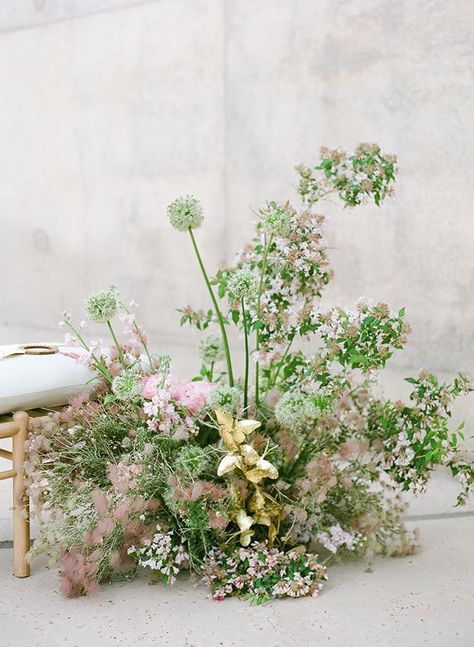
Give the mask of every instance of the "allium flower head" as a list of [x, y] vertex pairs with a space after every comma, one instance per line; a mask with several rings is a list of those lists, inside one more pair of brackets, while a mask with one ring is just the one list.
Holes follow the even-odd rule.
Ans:
[[209, 406], [213, 409], [223, 409], [231, 413], [235, 413], [240, 406], [241, 394], [240, 390], [236, 387], [231, 387], [222, 384], [217, 386], [211, 393], [208, 399]]
[[223, 358], [224, 352], [223, 346], [221, 338], [217, 335], [208, 335], [201, 340], [199, 344], [199, 354], [203, 361], [207, 363], [212, 363]]
[[85, 306], [86, 314], [89, 319], [97, 323], [105, 323], [113, 318], [117, 309], [117, 303], [115, 291], [110, 289], [94, 293], [86, 299]]
[[140, 375], [136, 371], [128, 369], [123, 371], [122, 373], [114, 378], [112, 384], [112, 392], [119, 400], [123, 400], [125, 401], [134, 399], [141, 394], [142, 388]]
[[187, 195], [186, 197], [179, 197], [167, 207], [167, 212], [172, 226], [179, 231], [185, 231], [197, 228], [201, 225], [203, 219], [202, 208], [198, 200], [191, 196]]
[[240, 299], [255, 296], [257, 289], [257, 278], [254, 272], [250, 270], [241, 269], [234, 272], [230, 277], [228, 283], [228, 291], [236, 297], [234, 298]]
[[280, 204], [274, 201], [268, 202], [266, 208], [260, 210], [261, 224], [262, 229], [268, 234], [284, 237], [288, 236], [292, 228], [292, 220], [295, 214], [294, 210], [288, 202], [284, 204]]

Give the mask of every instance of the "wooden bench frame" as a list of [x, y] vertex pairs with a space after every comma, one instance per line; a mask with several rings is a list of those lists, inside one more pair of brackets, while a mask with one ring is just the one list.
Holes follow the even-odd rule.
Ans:
[[30, 567], [27, 557], [30, 547], [29, 501], [26, 497], [24, 477], [25, 443], [28, 435], [29, 417], [27, 413], [22, 410], [13, 414], [11, 421], [0, 423], [0, 439], [12, 438], [12, 452], [0, 447], [0, 456], [12, 461], [12, 469], [0, 472], [0, 480], [13, 479], [13, 531], [14, 575], [21, 578], [30, 576]]

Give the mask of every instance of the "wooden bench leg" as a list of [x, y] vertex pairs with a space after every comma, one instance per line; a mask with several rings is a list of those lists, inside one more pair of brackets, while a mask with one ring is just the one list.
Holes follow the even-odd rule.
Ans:
[[16, 474], [13, 478], [13, 526], [14, 574], [17, 577], [28, 577], [30, 574], [30, 566], [27, 558], [27, 554], [30, 548], [29, 503], [25, 497], [24, 471], [25, 451], [25, 443], [28, 433], [29, 418], [27, 412], [18, 412], [13, 415], [14, 423], [19, 427], [19, 431], [12, 437], [12, 450], [13, 470]]

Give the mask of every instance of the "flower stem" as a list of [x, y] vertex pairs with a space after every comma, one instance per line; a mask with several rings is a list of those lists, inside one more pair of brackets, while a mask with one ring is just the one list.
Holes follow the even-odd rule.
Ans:
[[271, 387], [275, 386], [281, 369], [288, 354], [291, 346], [293, 342], [293, 337], [288, 344], [284, 353], [277, 365], [277, 369], [275, 374], [271, 379], [269, 383], [267, 391], [268, 389], [269, 391]]
[[112, 383], [112, 378], [109, 373], [104, 363], [96, 355], [90, 348], [85, 340], [79, 332], [69, 320], [65, 319], [64, 318], [64, 322], [77, 338], [81, 345], [86, 351], [90, 353], [91, 358], [93, 359], [95, 368], [108, 382]]
[[[148, 348], [148, 346], [138, 324], [136, 322], [133, 318], [133, 326], [138, 336], [147, 356], [149, 363], [151, 372], [154, 373], [155, 371], [153, 365], [152, 358]], [[131, 313], [130, 309], [120, 300], [120, 305], [126, 313], [130, 315]]]
[[[261, 311], [261, 299], [265, 274], [266, 272], [268, 256], [269, 250], [273, 240], [273, 235], [271, 235], [268, 242], [265, 246], [262, 269], [259, 284], [257, 299], [256, 317], [257, 321], [260, 321]], [[260, 368], [258, 359], [256, 363], [255, 382], [255, 401], [257, 408], [259, 405], [259, 386]], [[257, 327], [256, 336], [256, 351], [258, 352], [260, 345], [260, 329]]]
[[151, 356], [146, 342], [141, 332], [139, 327], [134, 320], [133, 324], [135, 329], [144, 349], [147, 356], [150, 367], [151, 372], [153, 373], [155, 372]]
[[204, 265], [200, 254], [197, 245], [192, 229], [189, 227], [189, 232], [199, 265], [209, 292], [214, 308], [218, 321], [223, 342], [227, 366], [229, 386], [234, 387], [234, 380], [229, 346], [223, 317], [218, 305], [217, 301]]
[[112, 337], [113, 341], [118, 353], [120, 363], [122, 364], [123, 368], [126, 368], [125, 360], [121, 349], [115, 334], [114, 332], [110, 321], [107, 321], [107, 325]]
[[245, 345], [245, 363], [244, 386], [244, 410], [246, 410], [248, 405], [248, 394], [249, 372], [249, 347], [248, 332], [244, 300], [242, 297], [241, 304], [244, 335]]

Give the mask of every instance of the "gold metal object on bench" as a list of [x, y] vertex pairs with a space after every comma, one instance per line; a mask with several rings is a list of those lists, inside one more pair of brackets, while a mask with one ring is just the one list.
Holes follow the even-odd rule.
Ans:
[[19, 577], [28, 577], [30, 573], [30, 567], [26, 557], [30, 547], [29, 503], [25, 496], [24, 472], [25, 450], [25, 443], [28, 433], [29, 415], [25, 412], [16, 412], [13, 416], [12, 421], [0, 423], [0, 439], [7, 438], [12, 438], [12, 452], [0, 447], [0, 456], [13, 462], [12, 469], [0, 472], [0, 480], [13, 478], [13, 540], [14, 562], [14, 576]]
[[4, 356], [0, 357], [0, 360], [7, 359], [15, 356], [22, 355], [46, 355], [55, 354], [59, 352], [58, 346], [51, 344], [25, 344], [21, 345], [14, 351]]

